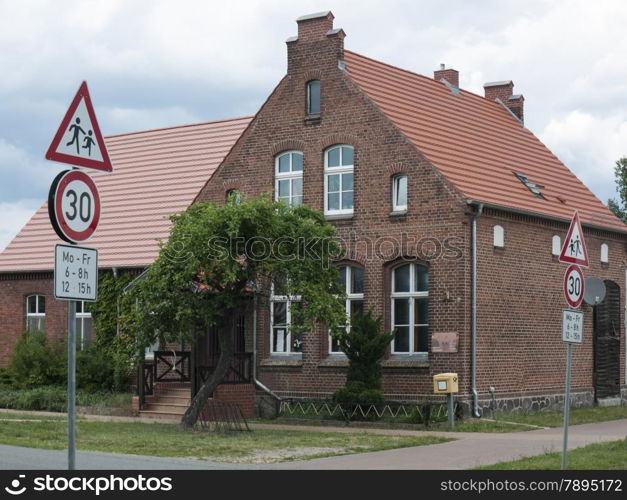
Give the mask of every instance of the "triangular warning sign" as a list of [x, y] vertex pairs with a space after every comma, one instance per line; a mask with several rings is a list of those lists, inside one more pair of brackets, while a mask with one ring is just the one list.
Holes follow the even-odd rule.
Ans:
[[46, 155], [46, 159], [77, 166], [110, 172], [113, 170], [97, 120], [89, 94], [86, 82], [83, 82], [64, 117], [60, 126], [51, 143]]
[[584, 267], [588, 267], [589, 265], [587, 250], [580, 221], [578, 212], [576, 211], [571, 222], [570, 226], [559, 257], [559, 261], [564, 263], [575, 264]]

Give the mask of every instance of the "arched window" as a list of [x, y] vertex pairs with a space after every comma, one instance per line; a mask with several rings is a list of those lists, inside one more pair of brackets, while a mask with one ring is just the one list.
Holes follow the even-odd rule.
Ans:
[[295, 206], [302, 205], [303, 201], [303, 156], [302, 152], [296, 151], [289, 151], [283, 153], [276, 157], [275, 162], [275, 201], [283, 201], [289, 205]]
[[226, 201], [234, 203], [238, 205], [241, 203], [241, 193], [239, 190], [235, 189], [231, 189], [227, 191], [226, 196]]
[[332, 215], [353, 214], [354, 194], [353, 176], [354, 166], [354, 151], [352, 146], [344, 145], [339, 145], [328, 149], [325, 153], [324, 167], [325, 169], [325, 214]]
[[311, 115], [314, 114], [320, 114], [321, 106], [321, 88], [319, 80], [312, 80], [307, 83], [307, 114]]
[[605, 243], [603, 243], [600, 248], [600, 259], [602, 263], [608, 263], [609, 261], [609, 246]]
[[[364, 306], [364, 272], [363, 268], [352, 266], [343, 266], [339, 268], [339, 282], [340, 288], [346, 293], [346, 298], [343, 300], [346, 313], [346, 330], [350, 330], [351, 317], [363, 314]], [[329, 336], [329, 349], [330, 353], [338, 353], [342, 352], [339, 347], [337, 340]]]
[[271, 354], [290, 354], [302, 352], [302, 337], [301, 333], [292, 330], [291, 311], [294, 303], [299, 301], [300, 297], [287, 296], [280, 283], [276, 282], [272, 284], [270, 301], [271, 327]]
[[558, 235], [554, 235], [552, 238], [552, 255], [555, 256], [559, 256], [561, 252], [561, 237]]
[[503, 248], [504, 246], [504, 229], [503, 227], [499, 225], [495, 225], [493, 228], [493, 241], [494, 247], [499, 248]]
[[398, 212], [402, 212], [407, 210], [407, 175], [397, 175], [393, 177], [393, 211]]
[[392, 344], [392, 353], [401, 354], [428, 353], [428, 330], [429, 288], [428, 267], [417, 263], [408, 263], [392, 269], [391, 304], [391, 324], [395, 334]]
[[45, 296], [41, 295], [31, 295], [26, 298], [26, 329], [29, 331], [45, 331]]

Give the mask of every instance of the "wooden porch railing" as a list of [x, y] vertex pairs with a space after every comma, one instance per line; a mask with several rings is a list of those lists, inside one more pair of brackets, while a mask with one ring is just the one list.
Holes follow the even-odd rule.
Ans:
[[[252, 353], [241, 352], [235, 353], [229, 369], [221, 384], [234, 384], [251, 383], [252, 379]], [[196, 374], [197, 380], [195, 386], [196, 391], [202, 384], [208, 380], [215, 370], [218, 362], [218, 356], [211, 359], [208, 364], [198, 365], [196, 369]]]

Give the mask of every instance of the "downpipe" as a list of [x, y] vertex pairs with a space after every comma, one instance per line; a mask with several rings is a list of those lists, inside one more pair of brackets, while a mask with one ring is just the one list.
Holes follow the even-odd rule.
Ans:
[[479, 403], [479, 397], [476, 384], [477, 362], [477, 265], [477, 219], [482, 215], [484, 204], [479, 202], [476, 211], [472, 218], [472, 267], [471, 316], [471, 375], [472, 407], [472, 415], [476, 418], [481, 418], [482, 412]]

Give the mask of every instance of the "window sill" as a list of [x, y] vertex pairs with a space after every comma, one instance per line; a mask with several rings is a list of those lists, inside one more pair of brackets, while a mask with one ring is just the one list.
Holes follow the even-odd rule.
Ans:
[[298, 355], [271, 355], [271, 357], [265, 359], [260, 362], [260, 366], [265, 367], [302, 367], [303, 363], [302, 356]]
[[407, 214], [407, 209], [403, 209], [405, 210], [394, 210], [391, 212], [389, 214], [390, 217], [399, 217], [406, 216]]
[[321, 120], [321, 115], [319, 114], [310, 114], [305, 117], [304, 122], [305, 125], [315, 125], [320, 124]]
[[381, 366], [384, 368], [429, 368], [430, 362], [427, 355], [392, 355], [392, 357], [381, 362]]
[[342, 214], [338, 214], [328, 213], [330, 214], [325, 214], [325, 219], [329, 221], [334, 221], [351, 220], [355, 217], [353, 213]]
[[348, 367], [350, 361], [343, 355], [338, 355], [330, 354], [327, 358], [319, 362], [318, 366], [321, 368], [337, 368], [337, 367], [341, 368]]

